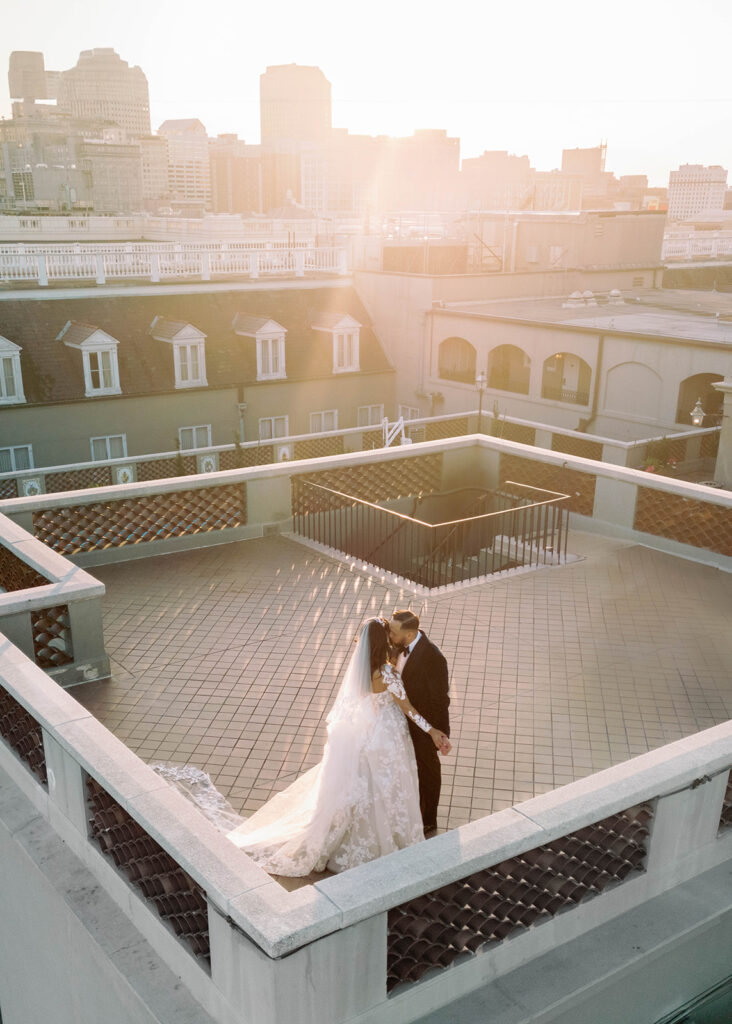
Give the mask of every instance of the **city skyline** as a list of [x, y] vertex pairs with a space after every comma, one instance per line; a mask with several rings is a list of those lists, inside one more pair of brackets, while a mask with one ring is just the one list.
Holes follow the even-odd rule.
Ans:
[[[75, 64], [81, 50], [110, 45], [131, 65], [140, 65], [149, 82], [153, 131], [168, 118], [200, 118], [210, 136], [234, 131], [251, 144], [259, 142], [259, 76], [271, 64], [294, 63], [319, 66], [333, 87], [333, 126], [357, 134], [406, 136], [421, 128], [443, 128], [461, 141], [461, 159], [494, 149], [527, 156], [539, 171], [561, 166], [561, 149], [608, 144], [607, 169], [617, 174], [648, 174], [650, 186], [667, 186], [669, 172], [683, 163], [732, 165], [732, 145], [723, 129], [732, 118], [732, 90], [725, 80], [725, 29], [732, 27], [732, 14], [720, 0], [699, 4], [693, 21], [678, 0], [637, 9], [627, 2], [616, 4], [610, 17], [590, 23], [578, 0], [564, 0], [549, 11], [533, 0], [516, 15], [504, 9], [476, 13], [462, 1], [451, 7], [451, 24], [437, 24], [435, 10], [423, 9], [421, 23], [414, 24], [408, 11], [372, 3], [369, 22], [344, 19], [342, 9], [328, 0], [306, 11], [291, 4], [252, 13], [220, 1], [208, 6], [210, 31], [201, 50], [201, 20], [182, 18], [170, 0], [151, 6], [133, 0], [123, 21], [113, 5], [77, 0], [62, 18], [48, 0], [36, 0], [13, 12], [6, 25], [0, 63], [6, 69], [11, 50], [43, 51], [48, 70], [66, 70]], [[7, 77], [3, 75], [0, 116], [11, 116]]]

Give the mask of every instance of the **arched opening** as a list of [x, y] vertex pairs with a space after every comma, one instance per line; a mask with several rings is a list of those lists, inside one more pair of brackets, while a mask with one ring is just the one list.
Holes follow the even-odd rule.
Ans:
[[691, 429], [691, 413], [697, 401], [701, 400], [702, 407], [706, 415], [702, 424], [703, 427], [715, 426], [719, 421], [719, 416], [722, 412], [723, 394], [712, 386], [713, 382], [723, 380], [723, 373], [701, 373], [688, 377], [680, 383], [677, 404], [676, 422]]
[[592, 371], [588, 363], [580, 357], [572, 353], [559, 352], [546, 359], [543, 365], [542, 390], [542, 398], [581, 405], [590, 404], [590, 384]]
[[460, 382], [474, 384], [476, 379], [476, 349], [466, 340], [459, 337], [450, 337], [441, 342], [438, 352], [438, 373], [440, 378]]
[[530, 377], [530, 360], [527, 354], [521, 349], [512, 345], [501, 345], [491, 351], [488, 358], [487, 370], [488, 378], [488, 387], [501, 390], [524, 394], [528, 394]]

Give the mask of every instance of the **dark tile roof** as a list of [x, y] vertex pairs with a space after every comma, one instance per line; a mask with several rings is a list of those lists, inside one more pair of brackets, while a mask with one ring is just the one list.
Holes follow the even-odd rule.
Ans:
[[0, 301], [0, 335], [21, 346], [21, 368], [27, 404], [84, 400], [85, 389], [81, 352], [55, 340], [68, 321], [75, 321], [105, 332], [117, 340], [121, 397], [175, 391], [175, 384], [172, 346], [160, 344], [149, 334], [156, 315], [183, 325], [192, 324], [206, 335], [206, 365], [208, 389], [256, 384], [256, 340], [236, 334], [232, 326], [238, 313], [264, 321], [272, 319], [286, 328], [286, 360], [287, 380], [301, 381], [332, 376], [332, 337], [311, 327], [321, 313], [348, 313], [362, 325], [360, 333], [360, 364], [362, 372], [388, 371], [392, 369], [370, 325], [370, 318], [354, 289], [322, 287], [314, 290], [296, 289], [155, 294], [46, 299], [23, 298]]
[[334, 331], [349, 314], [339, 311], [318, 311], [314, 317], [311, 326], [315, 329], [322, 329], [328, 331]]
[[100, 330], [98, 326], [81, 322], [74, 320], [69, 320], [62, 328], [57, 337], [56, 341], [63, 341], [64, 344], [76, 346], [82, 344]]
[[[266, 324], [276, 322], [270, 317], [260, 317], [238, 312], [233, 320], [233, 328], [235, 332], [248, 335], [253, 335], [259, 332]], [[283, 327], [286, 325], [279, 325]]]

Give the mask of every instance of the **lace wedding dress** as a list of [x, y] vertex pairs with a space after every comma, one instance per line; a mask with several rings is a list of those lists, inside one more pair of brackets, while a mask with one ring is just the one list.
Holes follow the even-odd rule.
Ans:
[[[321, 762], [268, 802], [239, 827], [228, 833], [227, 837], [270, 873], [294, 877], [327, 870], [338, 872], [359, 865], [424, 839], [419, 803], [416, 762], [405, 716], [391, 694], [404, 701], [406, 696], [399, 674], [387, 663], [381, 670], [386, 691], [372, 693], [367, 625], [362, 632], [335, 703], [329, 715], [326, 746]], [[430, 725], [412, 710], [409, 716], [427, 732]]]

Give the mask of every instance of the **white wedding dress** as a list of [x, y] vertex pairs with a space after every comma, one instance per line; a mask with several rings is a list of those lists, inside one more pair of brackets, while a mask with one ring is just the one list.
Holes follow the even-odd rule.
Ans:
[[[388, 663], [380, 669], [387, 691], [372, 693], [367, 624], [364, 628], [333, 707], [328, 717], [328, 735], [322, 761], [269, 801], [240, 826], [228, 833], [228, 838], [271, 874], [295, 877], [326, 870], [340, 872], [423, 840], [423, 825], [420, 813], [416, 762], [406, 720], [392, 694], [404, 701], [406, 696], [399, 674]], [[411, 711], [410, 716], [427, 732], [430, 727], [422, 717]]]

